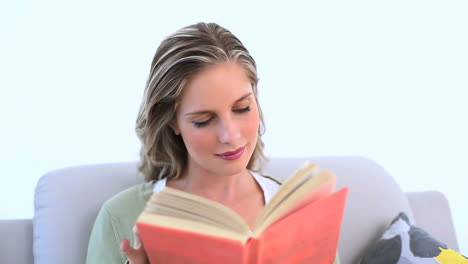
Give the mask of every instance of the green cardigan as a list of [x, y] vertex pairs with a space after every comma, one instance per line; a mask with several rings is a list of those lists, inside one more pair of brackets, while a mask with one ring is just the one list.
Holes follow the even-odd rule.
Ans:
[[[122, 264], [127, 262], [127, 258], [120, 250], [120, 244], [123, 238], [128, 238], [132, 246], [134, 242], [132, 229], [138, 216], [143, 210], [146, 203], [154, 191], [152, 183], [144, 183], [129, 188], [121, 192], [105, 202], [99, 212], [92, 230], [88, 247], [87, 259], [86, 264], [100, 264], [104, 263], [109, 264]], [[338, 253], [334, 264], [339, 264]]]

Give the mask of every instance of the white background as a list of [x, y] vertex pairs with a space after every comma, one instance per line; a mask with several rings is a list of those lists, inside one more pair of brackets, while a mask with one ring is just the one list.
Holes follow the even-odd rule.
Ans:
[[139, 1], [43, 0], [19, 1], [1, 1], [0, 13], [0, 218], [31, 218], [33, 214], [33, 191], [38, 178], [47, 171], [71, 165], [136, 160], [138, 156], [139, 142], [134, 133], [135, 120], [153, 54], [163, 37], [182, 27], [199, 21], [216, 22], [229, 29], [243, 41], [258, 63], [260, 100], [266, 117], [267, 132], [264, 137], [269, 156], [361, 155], [369, 157], [385, 167], [396, 179], [405, 191], [440, 190], [448, 197], [454, 218], [461, 252], [468, 255], [468, 215], [467, 211], [468, 159], [468, 94], [468, 1], [278, 1], [193, 1], [179, 2]]

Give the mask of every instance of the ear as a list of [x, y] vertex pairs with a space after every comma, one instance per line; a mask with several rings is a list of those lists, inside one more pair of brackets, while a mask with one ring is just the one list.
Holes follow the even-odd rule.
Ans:
[[176, 121], [177, 120], [173, 120], [168, 124], [171, 129], [172, 129], [174, 134], [176, 135], [180, 135], [180, 130]]

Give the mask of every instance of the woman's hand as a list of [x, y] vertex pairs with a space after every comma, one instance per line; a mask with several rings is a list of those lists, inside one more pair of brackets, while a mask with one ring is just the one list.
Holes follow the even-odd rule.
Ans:
[[131, 264], [149, 264], [148, 258], [144, 248], [141, 242], [137, 227], [135, 226], [133, 227], [134, 239], [134, 247], [130, 246], [129, 240], [127, 239], [123, 239], [121, 243], [121, 250], [127, 257], [129, 261], [128, 263]]

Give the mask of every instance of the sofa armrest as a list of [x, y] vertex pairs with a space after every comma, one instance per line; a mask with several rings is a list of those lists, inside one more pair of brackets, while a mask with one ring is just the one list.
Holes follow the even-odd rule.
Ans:
[[2, 237], [0, 241], [0, 249], [1, 263], [33, 264], [33, 252], [32, 248], [33, 242], [33, 234], [32, 219], [20, 219], [18, 220], [0, 220], [0, 233]]
[[415, 219], [415, 225], [425, 230], [435, 238], [444, 243], [449, 247], [457, 251], [459, 250], [454, 226], [448, 201], [444, 195], [444, 194], [438, 191], [423, 191], [419, 192], [407, 192], [406, 194], [413, 212], [413, 215]]

